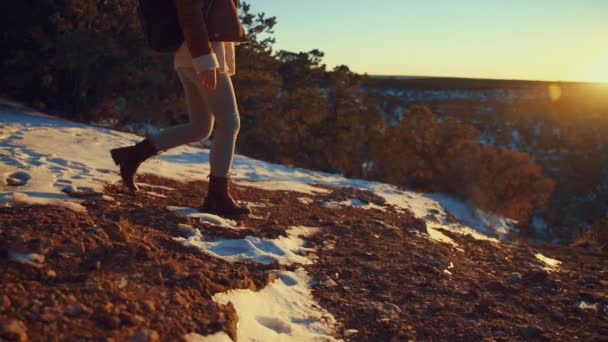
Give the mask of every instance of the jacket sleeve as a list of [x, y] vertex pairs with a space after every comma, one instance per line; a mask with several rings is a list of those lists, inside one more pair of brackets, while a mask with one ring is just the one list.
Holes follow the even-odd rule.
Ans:
[[197, 3], [192, 0], [173, 0], [177, 11], [178, 19], [181, 28], [187, 45], [191, 54], [194, 68], [198, 72], [219, 67], [219, 64], [216, 56], [212, 49], [204, 19], [202, 8], [197, 8]]

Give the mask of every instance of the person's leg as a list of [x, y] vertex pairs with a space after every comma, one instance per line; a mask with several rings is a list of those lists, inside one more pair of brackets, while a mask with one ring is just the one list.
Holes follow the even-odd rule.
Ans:
[[221, 177], [226, 177], [231, 167], [234, 154], [236, 141], [240, 126], [239, 114], [231, 78], [227, 73], [217, 73], [217, 86], [215, 90], [205, 92], [206, 99], [211, 112], [215, 119], [215, 126], [210, 155], [210, 161], [211, 175]]
[[211, 170], [207, 195], [201, 210], [224, 216], [237, 216], [250, 214], [251, 210], [245, 205], [238, 205], [230, 193], [229, 188], [230, 178], [228, 174], [231, 167], [235, 149], [235, 144], [240, 126], [239, 116], [233, 87], [230, 76], [226, 73], [217, 73], [217, 86], [215, 90], [207, 90], [203, 92], [207, 103], [215, 120], [215, 126], [210, 155], [210, 166]]
[[177, 68], [178, 76], [182, 84], [184, 90], [186, 103], [189, 116], [189, 121], [188, 123], [167, 128], [154, 135], [148, 137], [156, 148], [163, 151], [192, 142], [205, 139], [210, 135], [213, 124], [213, 119], [210, 110], [202, 93], [196, 79], [193, 79], [190, 74], [194, 73], [193, 69], [187, 68]]
[[140, 164], [160, 152], [174, 147], [198, 140], [204, 139], [208, 137], [211, 131], [213, 119], [200, 90], [197, 82], [188, 76], [188, 68], [179, 68], [177, 72], [185, 93], [186, 104], [187, 104], [190, 122], [186, 124], [168, 128], [157, 134], [151, 135], [136, 145], [118, 148], [110, 150], [113, 161], [120, 167], [120, 173], [124, 185], [132, 191], [138, 190], [134, 181], [134, 177]]

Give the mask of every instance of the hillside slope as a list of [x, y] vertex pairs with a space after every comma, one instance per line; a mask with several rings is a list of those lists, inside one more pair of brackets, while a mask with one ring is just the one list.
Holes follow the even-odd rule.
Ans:
[[419, 194], [376, 183], [365, 182], [237, 157], [234, 193], [253, 207], [255, 214], [238, 222], [196, 212], [206, 188], [208, 151], [189, 147], [175, 149], [146, 164], [138, 180], [141, 190], [136, 196], [123, 190], [106, 150], [138, 138], [133, 136], [26, 113], [21, 109], [5, 107], [0, 112], [0, 174], [3, 180], [0, 190], [0, 270], [0, 337], [9, 340], [133, 340], [137, 341], [310, 340], [381, 340], [385, 341], [454, 339], [461, 340], [600, 340], [608, 338], [608, 262], [604, 256], [562, 246], [512, 243], [485, 236], [506, 237], [510, 222], [486, 215], [444, 195]]

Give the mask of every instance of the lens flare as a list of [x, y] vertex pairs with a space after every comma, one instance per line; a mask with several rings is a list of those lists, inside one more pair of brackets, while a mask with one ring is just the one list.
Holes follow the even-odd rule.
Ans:
[[560, 86], [556, 84], [550, 84], [548, 88], [548, 94], [550, 99], [554, 102], [558, 101], [561, 97], [562, 95], [562, 91]]

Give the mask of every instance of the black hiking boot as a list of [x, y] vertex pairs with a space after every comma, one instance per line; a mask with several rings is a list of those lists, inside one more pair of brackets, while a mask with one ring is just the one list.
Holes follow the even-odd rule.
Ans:
[[147, 138], [135, 145], [110, 150], [112, 158], [116, 165], [120, 167], [120, 172], [123, 183], [129, 190], [134, 191], [138, 190], [134, 181], [134, 177], [140, 164], [158, 153], [158, 151]]

